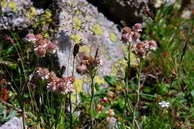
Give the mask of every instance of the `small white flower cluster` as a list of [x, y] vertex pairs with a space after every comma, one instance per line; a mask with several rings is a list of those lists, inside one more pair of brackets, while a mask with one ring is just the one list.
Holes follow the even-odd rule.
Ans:
[[44, 37], [40, 34], [35, 35], [33, 34], [27, 34], [25, 38], [24, 39], [29, 42], [32, 42], [34, 45], [34, 50], [37, 56], [43, 57], [47, 54], [45, 53], [50, 53], [54, 54], [56, 52], [57, 48], [56, 44], [55, 44], [49, 40], [45, 38], [42, 38]]
[[55, 73], [53, 72], [48, 72], [50, 71], [46, 68], [43, 68], [39, 67], [36, 72], [38, 76], [39, 77], [43, 80], [44, 80], [48, 81], [47, 88], [47, 89], [51, 91], [56, 92], [63, 94], [65, 94], [72, 93], [74, 90], [73, 86], [74, 78], [72, 77], [65, 77], [61, 78], [57, 77]]
[[166, 101], [163, 101], [159, 102], [159, 105], [163, 108], [168, 108], [170, 105], [170, 103]]

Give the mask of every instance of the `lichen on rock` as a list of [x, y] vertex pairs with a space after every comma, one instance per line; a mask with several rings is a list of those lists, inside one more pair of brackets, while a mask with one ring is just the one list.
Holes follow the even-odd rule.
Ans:
[[97, 48], [99, 48], [99, 55], [100, 57], [106, 65], [103, 65], [99, 70], [99, 76], [103, 76], [111, 73], [111, 67], [115, 62], [123, 57], [123, 51], [121, 47], [122, 45], [121, 41], [119, 40], [121, 35], [117, 27], [117, 25], [107, 19], [103, 14], [98, 11], [96, 7], [89, 3], [85, 0], [56, 0], [58, 5], [59, 6], [55, 8], [60, 8], [61, 11], [58, 13], [59, 23], [57, 30], [56, 39], [58, 40], [58, 44], [63, 47], [58, 51], [58, 55], [61, 66], [66, 66], [67, 71], [64, 74], [64, 76], [68, 76], [72, 71], [73, 61], [72, 51], [74, 45], [81, 42], [86, 45], [80, 47], [80, 52], [84, 52], [88, 54], [94, 55]]
[[17, 29], [21, 30], [25, 28], [26, 28], [34, 23], [33, 20], [33, 19], [37, 18], [34, 16], [40, 15], [43, 11], [41, 9], [37, 9], [33, 7], [33, 2], [32, 4], [31, 0], [3, 0], [0, 2], [1, 6], [1, 14], [2, 12], [0, 19], [0, 30], [13, 30]]
[[91, 31], [95, 33], [94, 34], [98, 35], [102, 35], [103, 34], [103, 30], [101, 26], [98, 24], [94, 24], [93, 26], [92, 24]]

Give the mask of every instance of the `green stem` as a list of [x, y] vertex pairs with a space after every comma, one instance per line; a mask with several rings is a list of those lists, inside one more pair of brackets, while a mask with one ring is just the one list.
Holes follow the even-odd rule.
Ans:
[[91, 78], [91, 94], [90, 107], [91, 121], [91, 129], [93, 128], [93, 118], [92, 117], [94, 105], [93, 106], [94, 92], [94, 84], [95, 72], [91, 72], [90, 76]]
[[71, 93], [69, 93], [69, 99], [70, 111], [70, 129], [72, 129], [73, 118], [72, 117], [72, 106], [71, 97]]
[[[124, 79], [125, 83], [125, 94], [124, 92], [125, 99], [125, 108], [123, 109], [127, 109], [127, 105], [129, 102], [128, 94], [129, 80], [129, 74], [131, 73], [129, 73], [131, 65], [130, 67], [131, 60], [130, 62], [131, 50], [131, 45], [129, 41], [128, 46], [128, 50], [127, 61], [127, 65], [125, 73], [125, 81]], [[126, 110], [123, 115], [125, 118], [126, 116]]]
[[136, 111], [137, 111], [140, 99], [140, 93], [141, 83], [141, 79], [142, 65], [142, 59], [140, 59], [140, 62], [138, 76], [138, 82], [137, 95], [137, 100], [133, 113], [133, 124], [134, 128], [136, 123], [137, 128], [139, 129], [139, 125], [136, 119]]

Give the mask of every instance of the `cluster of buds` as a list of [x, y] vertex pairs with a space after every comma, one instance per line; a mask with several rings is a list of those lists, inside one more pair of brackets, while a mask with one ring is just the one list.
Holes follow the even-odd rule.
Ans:
[[95, 57], [83, 55], [83, 57], [81, 57], [81, 61], [77, 67], [76, 66], [76, 70], [79, 74], [83, 74], [87, 73], [92, 70], [96, 68], [98, 67], [96, 66], [102, 65], [102, 60], [101, 60], [97, 57]]
[[113, 109], [109, 109], [107, 113], [109, 117], [113, 117], [115, 114], [115, 113]]
[[52, 53], [52, 54], [56, 52], [57, 48], [57, 45], [52, 42], [49, 40], [45, 38], [42, 38], [44, 37], [40, 34], [35, 35], [33, 34], [27, 34], [25, 38], [26, 41], [31, 42], [34, 44], [34, 50], [36, 55], [42, 57], [43, 57], [47, 54], [45, 53]]
[[100, 101], [103, 103], [106, 103], [110, 100], [106, 97], [103, 97]]
[[96, 108], [97, 112], [99, 113], [103, 112], [101, 111], [104, 110], [105, 107], [103, 105], [99, 104], [96, 106]]
[[[104, 110], [105, 106], [104, 108], [104, 104], [106, 104], [110, 102], [111, 102], [111, 100], [115, 98], [114, 92], [110, 91], [107, 92], [107, 98], [106, 96], [100, 99], [100, 105], [99, 103], [96, 107], [97, 112], [99, 113], [103, 112], [101, 111]], [[107, 112], [108, 116], [113, 116], [114, 114], [113, 110], [111, 109]]]
[[74, 78], [72, 77], [65, 77], [61, 78], [57, 77], [55, 73], [51, 71], [50, 73], [49, 70], [46, 68], [41, 68], [39, 67], [36, 72], [39, 77], [43, 80], [44, 80], [48, 81], [47, 88], [47, 89], [51, 91], [56, 92], [63, 94], [65, 94], [72, 93], [74, 90], [73, 86]]
[[124, 43], [130, 42], [132, 44], [131, 47], [132, 45], [132, 50], [138, 57], [143, 58], [151, 51], [153, 51], [157, 49], [157, 44], [154, 40], [146, 41], [148, 40], [144, 41], [140, 41], [140, 35], [141, 37], [140, 33], [142, 30], [142, 24], [139, 23], [135, 24], [132, 28], [132, 29], [129, 27], [124, 27], [122, 31], [122, 38], [121, 38]]
[[139, 39], [141, 35], [140, 34], [141, 30], [142, 32], [142, 25], [139, 23], [138, 23], [134, 25], [132, 29], [129, 27], [124, 27], [122, 31], [122, 36], [121, 40], [125, 43], [130, 42], [135, 43], [141, 41]]
[[146, 40], [146, 41], [139, 42], [137, 43], [132, 45], [132, 51], [139, 57], [143, 57], [143, 58], [151, 51], [155, 51], [157, 48], [157, 43], [153, 40], [149, 40], [151, 41]]

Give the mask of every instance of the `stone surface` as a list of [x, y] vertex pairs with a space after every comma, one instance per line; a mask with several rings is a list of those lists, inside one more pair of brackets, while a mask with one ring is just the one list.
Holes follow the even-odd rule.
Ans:
[[[63, 66], [67, 67], [63, 76], [71, 76], [73, 67], [73, 48], [76, 43], [81, 43], [87, 44], [80, 48], [80, 52], [84, 52], [88, 55], [94, 55], [98, 47], [99, 49], [99, 55], [103, 62], [103, 65], [99, 68], [97, 77], [95, 78], [95, 82], [103, 87], [107, 85], [104, 80], [102, 76], [109, 75], [117, 75], [124, 76], [124, 69], [125, 65], [123, 57], [124, 57], [124, 45], [120, 40], [121, 34], [116, 24], [107, 19], [103, 14], [98, 11], [96, 7], [89, 3], [85, 0], [57, 0], [57, 4], [60, 9], [58, 13], [59, 24], [56, 35], [56, 39], [58, 43], [59, 48], [58, 53], [57, 52], [61, 68]], [[85, 76], [81, 76], [78, 74], [74, 74], [76, 79], [74, 85], [76, 89], [77, 93], [83, 90], [90, 93], [90, 89], [89, 85], [91, 80]], [[79, 62], [79, 59], [77, 57], [76, 59], [74, 68]]]
[[14, 30], [16, 29], [21, 30], [28, 27], [30, 25], [34, 24], [35, 20], [35, 16], [36, 16], [42, 13], [42, 11], [43, 10], [34, 8], [32, 3], [31, 0], [1, 0], [0, 3], [0, 30]]
[[15, 117], [13, 118], [0, 127], [0, 129], [23, 129], [22, 118], [19, 118]]
[[58, 32], [56, 36], [58, 41], [59, 49], [58, 53], [59, 61], [61, 65], [66, 67], [66, 71], [64, 76], [68, 76], [71, 75], [73, 66], [73, 58], [72, 51], [74, 44], [82, 42], [87, 45], [83, 46], [80, 51], [83, 51], [89, 54], [90, 52], [93, 56], [97, 48], [99, 48], [100, 52], [99, 54], [104, 63], [100, 70], [102, 75], [106, 75], [111, 73], [112, 69], [112, 65], [116, 63], [119, 59], [123, 58], [123, 53], [122, 44], [120, 40], [121, 35], [115, 24], [107, 19], [103, 14], [99, 13], [96, 7], [84, 0], [58, 0], [58, 5], [61, 10], [59, 13], [59, 25]]

